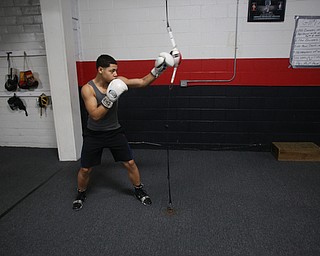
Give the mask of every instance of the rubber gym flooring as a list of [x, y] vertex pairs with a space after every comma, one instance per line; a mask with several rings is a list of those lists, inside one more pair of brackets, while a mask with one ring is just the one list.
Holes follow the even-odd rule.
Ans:
[[320, 255], [320, 162], [287, 162], [277, 161], [270, 152], [205, 151], [181, 150], [134, 149], [135, 159], [140, 170], [143, 182], [153, 201], [152, 206], [144, 206], [135, 198], [125, 170], [119, 163], [114, 163], [110, 153], [106, 150], [103, 157], [102, 165], [94, 169], [88, 194], [83, 209], [79, 211], [72, 210], [72, 202], [76, 193], [76, 177], [80, 162], [59, 162], [56, 149], [19, 148], [0, 147], [0, 183], [1, 187], [0, 200], [0, 255], [69, 255], [96, 255], [153, 256], [157, 255], [180, 256], [224, 255], [265, 256], [277, 255], [304, 256]]

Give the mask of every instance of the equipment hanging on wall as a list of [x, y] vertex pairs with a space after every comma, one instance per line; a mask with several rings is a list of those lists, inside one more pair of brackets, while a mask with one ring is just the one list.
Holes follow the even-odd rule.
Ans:
[[29, 89], [36, 88], [38, 85], [38, 81], [35, 79], [31, 70], [26, 70], [28, 71], [21, 71], [20, 74], [19, 87], [22, 89]]
[[20, 98], [14, 94], [14, 96], [10, 97], [7, 102], [8, 102], [9, 105], [12, 110], [17, 110], [17, 109], [25, 111], [25, 115], [28, 116], [28, 114], [26, 108], [24, 104]]
[[18, 82], [18, 76], [15, 74], [13, 74], [13, 68], [11, 66], [10, 54], [13, 52], [7, 52], [8, 71], [7, 77], [5, 85], [5, 89], [9, 91], [15, 91], [17, 90]]
[[49, 105], [49, 101], [50, 101], [48, 96], [46, 96], [43, 92], [38, 98], [38, 104], [41, 109], [40, 110], [40, 114], [42, 117], [42, 111], [44, 108], [45, 112], [48, 105]]
[[27, 59], [27, 55], [25, 51], [24, 54], [24, 70], [27, 70], [25, 71], [21, 71], [20, 74], [19, 87], [22, 89], [33, 89], [37, 87], [39, 83], [35, 78], [32, 72], [28, 67]]

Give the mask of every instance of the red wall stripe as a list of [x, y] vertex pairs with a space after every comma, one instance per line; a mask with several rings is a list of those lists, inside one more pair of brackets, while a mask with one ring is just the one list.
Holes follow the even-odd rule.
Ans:
[[[188, 85], [229, 85], [252, 86], [320, 86], [320, 68], [295, 68], [289, 67], [289, 59], [285, 58], [262, 58], [260, 59], [237, 59], [237, 70], [235, 79], [230, 82], [191, 83]], [[180, 86], [180, 80], [223, 80], [230, 79], [233, 75], [233, 59], [184, 59], [178, 68], [174, 84]], [[130, 78], [144, 77], [153, 67], [154, 60], [120, 60], [118, 63], [118, 75], [124, 76]], [[78, 82], [81, 87], [96, 75], [95, 61], [82, 61], [77, 63]], [[153, 82], [153, 85], [166, 85], [170, 84], [171, 76], [174, 69], [168, 68], [157, 80]]]

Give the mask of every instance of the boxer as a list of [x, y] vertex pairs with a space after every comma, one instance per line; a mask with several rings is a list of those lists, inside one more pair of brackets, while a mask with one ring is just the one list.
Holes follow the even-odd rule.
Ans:
[[100, 165], [103, 149], [108, 148], [111, 152], [115, 162], [121, 162], [127, 171], [129, 179], [133, 186], [135, 197], [144, 205], [152, 205], [151, 199], [144, 188], [140, 178], [140, 173], [134, 159], [129, 145], [123, 130], [118, 120], [118, 101], [121, 95], [126, 92], [129, 88], [142, 88], [149, 85], [165, 71], [168, 66], [174, 67], [174, 60], [171, 54], [162, 51], [156, 59], [154, 65], [150, 73], [141, 78], [127, 78], [122, 76], [118, 76], [118, 65], [116, 60], [112, 57], [108, 55], [100, 55], [96, 61], [96, 76], [81, 88], [81, 94], [86, 110], [88, 113], [87, 128], [83, 135], [83, 144], [81, 154], [80, 168], [77, 177], [77, 194], [73, 204], [73, 210], [80, 210], [83, 206], [85, 200], [91, 173], [94, 166]]

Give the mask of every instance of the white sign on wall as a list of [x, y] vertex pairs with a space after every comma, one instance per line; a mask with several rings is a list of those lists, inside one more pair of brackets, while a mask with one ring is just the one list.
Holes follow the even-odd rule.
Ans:
[[309, 68], [307, 67], [320, 68], [320, 16], [295, 16], [295, 28], [292, 41], [290, 56], [290, 63], [293, 68]]

